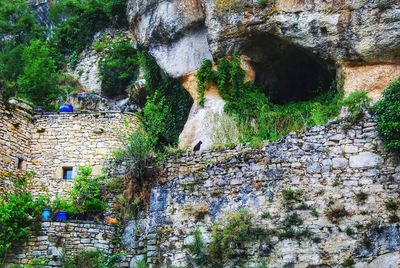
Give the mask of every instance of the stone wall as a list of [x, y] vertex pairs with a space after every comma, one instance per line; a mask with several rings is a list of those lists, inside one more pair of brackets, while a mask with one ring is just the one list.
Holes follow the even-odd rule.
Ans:
[[[227, 215], [244, 208], [254, 215], [253, 224], [265, 230], [278, 230], [287, 216], [296, 213], [302, 220], [301, 225], [292, 227], [298, 230], [308, 230], [310, 236], [299, 239], [286, 238], [274, 233], [257, 237], [246, 246], [248, 257], [247, 267], [253, 267], [258, 262], [265, 261], [271, 267], [341, 267], [345, 260], [354, 260], [357, 267], [389, 267], [399, 265], [400, 233], [398, 219], [399, 211], [385, 204], [390, 201], [399, 202], [400, 163], [399, 158], [385, 152], [377, 135], [376, 124], [370, 116], [350, 127], [345, 121], [333, 122], [325, 126], [315, 127], [304, 133], [297, 135], [293, 134], [260, 150], [232, 154], [226, 159], [212, 163], [194, 172], [178, 176], [152, 190], [149, 210], [139, 218], [126, 225], [122, 241], [132, 256], [132, 264], [145, 255], [152, 267], [190, 266], [194, 259], [186, 246], [193, 240], [192, 231], [199, 227], [206, 245], [210, 242], [212, 225], [218, 221], [226, 222]], [[289, 207], [282, 200], [282, 189], [290, 189], [301, 193], [301, 198]], [[237, 259], [233, 258], [225, 266], [238, 267]], [[184, 156], [189, 164], [196, 156]], [[202, 154], [203, 160], [208, 158], [213, 159], [212, 155]], [[179, 163], [186, 162], [180, 158]]]
[[29, 107], [22, 105], [11, 105], [7, 108], [2, 104], [0, 102], [0, 170], [6, 170], [11, 171], [18, 168], [18, 158], [26, 162], [30, 154], [30, 143], [32, 123], [32, 115]]
[[99, 249], [109, 254], [113, 252], [114, 248], [113, 240], [116, 232], [116, 227], [108, 224], [89, 222], [42, 222], [39, 229], [36, 233], [32, 233], [24, 244], [14, 249], [7, 260], [8, 265], [15, 264], [25, 264], [36, 258], [44, 258], [49, 260], [47, 267], [61, 267], [61, 262], [63, 250], [67, 251], [69, 257], [82, 250]]
[[36, 184], [40, 192], [39, 186], [43, 185], [47, 186], [49, 193], [53, 195], [58, 192], [61, 196], [72, 185], [72, 181], [67, 181], [62, 178], [63, 172], [63, 168], [72, 166], [75, 177], [79, 166], [91, 166], [93, 170], [93, 175], [100, 175], [103, 167], [108, 167], [114, 151], [122, 147], [123, 143], [123, 134], [129, 129], [125, 123], [130, 123], [131, 128], [134, 124], [134, 119], [133, 115], [128, 113], [124, 114], [117, 112], [109, 112], [107, 113], [74, 113], [38, 115], [35, 119], [35, 124], [32, 135], [31, 154], [30, 160], [28, 164], [28, 169], [34, 170], [37, 175], [38, 181]]

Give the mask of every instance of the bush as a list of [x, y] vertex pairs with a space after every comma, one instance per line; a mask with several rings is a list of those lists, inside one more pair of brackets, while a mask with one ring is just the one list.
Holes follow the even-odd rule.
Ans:
[[88, 250], [82, 251], [73, 257], [66, 258], [63, 263], [63, 268], [116, 268], [120, 259], [124, 254], [120, 253], [109, 255], [107, 255], [103, 252], [98, 249], [96, 250]]
[[127, 90], [129, 84], [136, 80], [138, 75], [139, 70], [136, 58], [136, 51], [128, 40], [123, 40], [118, 38], [112, 42], [106, 50], [105, 55], [101, 60], [99, 64], [102, 92], [106, 97], [113, 97], [127, 94], [126, 90]]
[[76, 209], [78, 213], [89, 215], [96, 215], [102, 213], [106, 208], [106, 203], [103, 199], [101, 195], [101, 181], [102, 177], [92, 177], [92, 169], [89, 167], [80, 167], [78, 171], [78, 176], [75, 178], [73, 187], [70, 194], [70, 199], [72, 203]]
[[349, 118], [350, 122], [355, 122], [362, 116], [363, 112], [363, 110], [369, 108], [370, 99], [367, 94], [367, 92], [362, 90], [363, 91], [356, 91], [352, 93], [346, 98], [341, 102], [342, 105], [347, 107], [350, 114]]
[[0, 193], [0, 260], [3, 259], [0, 263], [4, 263], [8, 251], [13, 245], [22, 241], [27, 237], [31, 228], [36, 221], [39, 221], [42, 210], [47, 206], [47, 200], [44, 196], [40, 196], [38, 199], [34, 200], [28, 190], [28, 179], [32, 177], [34, 174], [27, 173], [23, 175], [16, 175], [6, 172], [0, 173], [0, 180], [6, 180], [11, 182], [12, 186], [10, 191]]
[[378, 125], [378, 131], [384, 143], [385, 148], [389, 151], [397, 153], [400, 153], [400, 78], [394, 82], [384, 91], [383, 95], [383, 99], [377, 102], [374, 108]]
[[[251, 241], [254, 237], [253, 232], [252, 215], [245, 210], [239, 210], [239, 211], [231, 215], [226, 219], [225, 224], [221, 223], [218, 223], [213, 226], [211, 236], [211, 242], [209, 246], [209, 252], [212, 263], [218, 266], [222, 266], [226, 261], [235, 257], [242, 257], [246, 256], [246, 252], [244, 252], [244, 243]], [[236, 255], [238, 254], [237, 249], [241, 250], [241, 256]]]
[[54, 107], [53, 103], [60, 93], [57, 86], [58, 73], [56, 70], [54, 62], [50, 55], [50, 52], [47, 43], [42, 41], [36, 40], [31, 43], [30, 45], [25, 48], [22, 57], [24, 64], [23, 72], [18, 79], [18, 88], [19, 86], [18, 94], [25, 99], [37, 105], [47, 108]]

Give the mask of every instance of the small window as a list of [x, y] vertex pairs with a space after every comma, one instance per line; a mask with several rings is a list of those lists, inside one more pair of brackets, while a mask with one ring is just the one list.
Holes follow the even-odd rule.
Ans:
[[73, 179], [73, 168], [71, 167], [64, 167], [63, 170], [63, 178], [64, 180], [68, 180], [69, 181]]
[[17, 169], [19, 170], [23, 170], [25, 165], [24, 160], [20, 158], [18, 158], [17, 163]]

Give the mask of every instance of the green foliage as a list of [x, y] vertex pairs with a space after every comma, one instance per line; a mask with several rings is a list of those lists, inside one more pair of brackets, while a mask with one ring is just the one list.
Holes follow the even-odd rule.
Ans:
[[244, 83], [245, 73], [240, 64], [240, 60], [237, 56], [230, 59], [224, 58], [217, 63], [217, 71], [212, 71], [210, 61], [204, 61], [198, 75], [198, 88], [200, 98], [203, 90], [203, 88], [207, 86], [210, 79], [216, 83], [221, 95], [226, 102], [225, 107], [225, 111], [230, 115], [235, 117], [241, 133], [240, 141], [244, 143], [249, 142], [257, 143], [266, 140], [274, 141], [284, 136], [293, 131], [300, 131], [306, 128], [325, 123], [330, 119], [336, 117], [339, 113], [341, 105], [342, 92], [332, 89], [309, 101], [290, 103], [283, 105], [279, 105], [271, 103], [265, 94], [251, 82]]
[[146, 165], [150, 158], [152, 154], [154, 149], [153, 144], [150, 137], [142, 130], [144, 129], [139, 128], [128, 135], [125, 139], [125, 143], [124, 147], [115, 151], [114, 156], [117, 159], [129, 159], [129, 168], [133, 176], [139, 179], [143, 177]]
[[285, 189], [283, 189], [281, 193], [281, 200], [282, 204], [287, 205], [292, 205], [298, 202], [301, 202], [302, 200], [302, 194], [299, 192], [289, 188]]
[[32, 177], [34, 174], [27, 173], [23, 175], [16, 175], [6, 172], [0, 173], [0, 180], [6, 180], [12, 182], [12, 190], [0, 193], [0, 259], [4, 264], [7, 252], [13, 245], [22, 241], [27, 237], [32, 226], [40, 217], [42, 211], [46, 206], [46, 198], [42, 196], [35, 200], [32, 197], [28, 190], [28, 179]]
[[[245, 210], [239, 210], [239, 211], [231, 215], [222, 223], [218, 223], [213, 226], [211, 236], [211, 242], [209, 246], [209, 252], [212, 263], [220, 268], [228, 260], [237, 257], [245, 257], [246, 252], [243, 252], [245, 243], [254, 239], [253, 226], [251, 221], [253, 216]], [[240, 254], [244, 256], [238, 256], [237, 249], [241, 250]]]
[[212, 64], [211, 60], [206, 59], [204, 59], [199, 70], [196, 74], [197, 84], [197, 89], [199, 105], [204, 108], [205, 100], [205, 91], [209, 85], [210, 80], [211, 80], [213, 75]]
[[90, 215], [94, 215], [102, 213], [106, 208], [106, 204], [101, 195], [101, 183], [102, 177], [92, 177], [92, 169], [89, 167], [80, 167], [78, 171], [78, 176], [75, 178], [73, 188], [71, 189], [70, 196], [71, 201], [78, 213]]
[[74, 205], [70, 200], [66, 199], [59, 198], [58, 195], [57, 195], [53, 202], [51, 207], [54, 212], [60, 211], [64, 211], [66, 212], [71, 216], [77, 214], [78, 212]]
[[105, 56], [101, 60], [99, 64], [99, 68], [101, 80], [102, 92], [105, 96], [117, 96], [126, 94], [126, 91], [129, 84], [136, 80], [139, 70], [136, 58], [136, 51], [128, 40], [124, 40], [116, 37], [106, 49]]
[[363, 112], [363, 110], [369, 108], [370, 99], [368, 96], [366, 91], [356, 91], [352, 93], [348, 96], [348, 97], [342, 100], [341, 104], [346, 107], [347, 107], [350, 114], [349, 119], [349, 121], [354, 123], [355, 122], [362, 116]]
[[147, 100], [143, 113], [141, 117], [144, 129], [156, 150], [163, 151], [166, 146], [177, 144], [178, 138], [185, 124], [192, 102], [190, 95], [183, 88], [180, 82], [173, 79], [159, 69], [154, 60], [148, 53], [138, 51], [137, 61], [143, 71], [146, 82]]
[[125, 11], [126, 7], [126, 1], [120, 0], [62, 0], [54, 3], [51, 9], [51, 17], [53, 22], [56, 26], [51, 41], [60, 53], [64, 55], [77, 55], [85, 49], [91, 42], [94, 34], [110, 26], [127, 26]]
[[384, 91], [382, 99], [375, 104], [374, 110], [376, 115], [376, 119], [378, 124], [378, 132], [382, 139], [384, 143], [385, 148], [389, 151], [393, 152], [400, 153], [400, 78], [394, 82]]
[[111, 255], [107, 255], [103, 252], [98, 249], [96, 250], [87, 250], [79, 252], [78, 254], [65, 260], [62, 267], [65, 268], [114, 268], [118, 267], [118, 263], [123, 255], [122, 253], [113, 254]]
[[206, 266], [207, 262], [207, 256], [205, 251], [206, 249], [204, 241], [202, 237], [201, 231], [197, 228], [192, 233], [193, 237], [193, 242], [188, 245], [189, 252], [194, 255], [194, 260], [197, 266], [202, 267]]
[[25, 48], [22, 57], [24, 64], [24, 68], [22, 74], [18, 77], [19, 95], [25, 99], [32, 102], [37, 105], [49, 108], [51, 107], [51, 103], [56, 99], [59, 94], [59, 90], [57, 85], [58, 73], [56, 70], [54, 62], [50, 55], [50, 52], [47, 43], [37, 40], [31, 43], [30, 45]]

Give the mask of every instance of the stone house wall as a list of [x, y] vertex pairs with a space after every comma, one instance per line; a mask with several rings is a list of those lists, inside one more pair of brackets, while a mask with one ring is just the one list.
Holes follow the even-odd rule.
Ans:
[[[187, 247], [193, 239], [192, 232], [199, 227], [206, 245], [210, 242], [212, 225], [218, 221], [226, 222], [227, 215], [244, 208], [254, 215], [253, 222], [255, 226], [271, 230], [277, 229], [288, 215], [296, 213], [304, 222], [295, 228], [309, 231], [311, 237], [302, 239], [284, 238], [274, 235], [263, 235], [246, 244], [248, 259], [247, 267], [255, 267], [257, 262], [266, 261], [269, 267], [341, 267], [345, 259], [353, 259], [358, 267], [390, 267], [384, 265], [399, 265], [400, 235], [398, 219], [400, 211], [387, 208], [386, 202], [399, 200], [400, 158], [384, 151], [376, 130], [376, 123], [369, 115], [350, 128], [346, 122], [336, 121], [325, 126], [315, 127], [302, 134], [292, 134], [259, 150], [235, 153], [226, 159], [212, 163], [196, 171], [177, 176], [152, 190], [149, 210], [125, 226], [123, 243], [132, 256], [132, 265], [145, 254], [151, 267], [190, 266], [195, 262]], [[301, 199], [290, 206], [285, 205], [282, 201], [282, 189], [291, 189], [301, 193]], [[202, 162], [196, 155], [186, 155], [189, 167], [192, 160]], [[225, 267], [239, 267], [234, 257]], [[335, 212], [345, 210], [345, 216], [336, 218]], [[204, 153], [202, 159], [212, 158], [210, 154]], [[364, 193], [364, 200], [359, 200], [360, 193]]]
[[116, 227], [105, 223], [83, 222], [42, 222], [37, 231], [32, 233], [28, 238], [26, 242], [18, 247], [13, 249], [7, 260], [7, 267], [13, 264], [25, 264], [36, 258], [44, 258], [49, 260], [47, 267], [61, 267], [62, 254], [64, 250], [68, 252], [69, 256], [73, 255], [82, 250], [99, 249], [108, 254], [113, 252], [114, 248], [113, 240], [116, 232]]
[[35, 184], [37, 188], [36, 192], [41, 192], [40, 185], [45, 185], [51, 195], [57, 193], [62, 197], [73, 184], [73, 181], [67, 181], [63, 179], [63, 168], [72, 168], [75, 177], [79, 166], [91, 166], [93, 171], [93, 175], [101, 175], [103, 168], [109, 167], [113, 152], [123, 146], [123, 134], [127, 132], [130, 127], [134, 126], [134, 116], [128, 113], [110, 112], [106, 113], [75, 113], [55, 114], [37, 115], [35, 118], [35, 123], [32, 135], [31, 152], [30, 160], [27, 168], [36, 171], [38, 181]]

